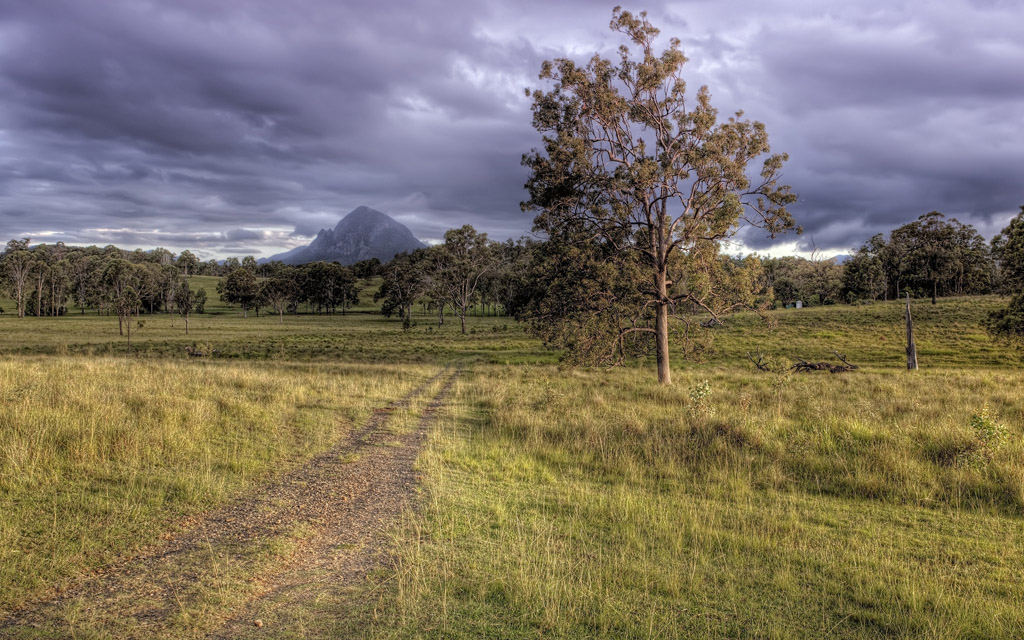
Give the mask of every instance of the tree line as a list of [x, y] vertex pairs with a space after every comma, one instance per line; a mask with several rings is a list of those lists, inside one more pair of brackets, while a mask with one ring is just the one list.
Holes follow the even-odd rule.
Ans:
[[245, 317], [250, 310], [258, 314], [261, 309], [272, 309], [282, 321], [285, 313], [298, 313], [303, 306], [312, 314], [345, 314], [347, 310], [359, 303], [359, 293], [362, 287], [361, 281], [378, 274], [381, 268], [380, 261], [375, 258], [362, 261], [348, 268], [337, 263], [317, 262], [296, 266], [275, 262], [258, 265], [254, 261], [241, 263], [218, 282], [217, 289], [222, 301], [240, 306]]
[[[188, 314], [197, 309], [201, 312], [205, 299], [205, 292], [188, 289], [186, 277], [199, 261], [187, 250], [177, 257], [165, 249], [126, 251], [113, 246], [103, 247], [68, 247], [62, 243], [29, 245], [30, 238], [9, 240], [0, 258], [0, 273], [18, 316], [61, 316], [76, 310], [83, 315], [88, 309], [101, 313], [119, 313], [129, 308], [133, 314], [177, 311], [179, 306], [190, 306]], [[181, 305], [174, 305], [180, 299]]]
[[382, 312], [386, 317], [397, 316], [407, 330], [411, 326], [413, 308], [417, 303], [434, 312], [439, 326], [444, 325], [446, 308], [459, 319], [462, 333], [466, 333], [466, 317], [477, 303], [494, 314], [516, 315], [524, 293], [524, 284], [534, 244], [527, 240], [500, 242], [489, 241], [485, 233], [478, 233], [470, 224], [458, 228], [447, 231], [441, 244], [398, 255], [382, 269], [383, 282], [373, 298], [382, 304]]
[[1022, 223], [1020, 214], [990, 244], [970, 225], [933, 211], [896, 228], [887, 235], [878, 234], [869, 239], [856, 253], [840, 265], [835, 259], [809, 259], [790, 257], [764, 259], [767, 280], [780, 304], [790, 304], [800, 299], [806, 304], [827, 304], [896, 299], [908, 293], [915, 298], [930, 297], [934, 303], [938, 297], [995, 293], [1010, 293], [1019, 290], [1020, 277], [1013, 243], [1008, 241], [1014, 228]]
[[[449, 310], [464, 328], [466, 315], [476, 304], [494, 315], [511, 315], [545, 324], [557, 307], [582, 314], [625, 314], [623, 305], [636, 304], [622, 287], [632, 276], [623, 264], [579, 251], [562, 254], [566, 240], [557, 233], [545, 239], [493, 242], [470, 225], [447, 231], [441, 244], [396, 256], [388, 265], [372, 258], [350, 266], [321, 262], [292, 267], [278, 262], [260, 264], [252, 257], [226, 259], [217, 269], [222, 276], [217, 288], [223, 302], [238, 306], [244, 315], [269, 309], [281, 316], [288, 313], [342, 314], [359, 302], [360, 282], [380, 274], [383, 282], [374, 296], [385, 316], [396, 316], [409, 328], [415, 304], [435, 313], [440, 326]], [[719, 255], [713, 246], [713, 260], [690, 260], [689, 269], [705, 281], [723, 284], [716, 301], [694, 302], [693, 312], [723, 311], [727, 308], [787, 305], [799, 300], [808, 305], [894, 299], [908, 293], [917, 298], [1021, 291], [1024, 281], [1024, 205], [1021, 212], [988, 244], [973, 227], [933, 211], [886, 234], [875, 235], [842, 264], [833, 259], [733, 257]], [[206, 292], [181, 286], [203, 264], [188, 250], [176, 256], [165, 249], [127, 251], [113, 247], [68, 247], [61, 243], [29, 245], [28, 238], [9, 241], [0, 259], [0, 271], [18, 316], [59, 316], [73, 311], [107, 313], [203, 312]], [[605, 275], [589, 261], [603, 264]]]
[[[469, 225], [447, 231], [442, 244], [398, 255], [386, 265], [373, 258], [348, 266], [323, 261], [294, 267], [277, 262], [260, 264], [251, 256], [223, 261], [217, 289], [222, 301], [238, 306], [244, 316], [269, 309], [282, 319], [285, 313], [343, 314], [359, 303], [359, 293], [371, 276], [382, 276], [374, 298], [385, 316], [396, 316], [409, 329], [415, 305], [434, 313], [439, 326], [444, 324], [446, 311], [456, 317], [465, 333], [467, 316], [475, 306], [495, 315], [510, 315], [526, 322], [548, 345], [564, 347], [570, 361], [611, 364], [648, 348], [647, 333], [653, 322], [644, 290], [648, 276], [640, 266], [614, 257], [614, 243], [582, 249], [572, 239], [578, 228], [550, 225], [543, 216], [537, 216], [546, 239], [493, 242]], [[832, 259], [733, 257], [720, 255], [714, 242], [672, 262], [690, 298], [673, 307], [684, 354], [700, 350], [699, 325], [737, 308], [761, 310], [802, 300], [807, 305], [894, 299], [906, 294], [923, 297], [1009, 292], [1018, 294], [1008, 309], [990, 320], [994, 331], [1021, 334], [1024, 281], [1024, 205], [1018, 215], [988, 244], [973, 227], [934, 211], [871, 239], [841, 265]], [[0, 270], [18, 316], [59, 316], [89, 310], [118, 316], [120, 334], [131, 338], [131, 319], [145, 313], [179, 313], [187, 331], [190, 315], [204, 312], [207, 291], [190, 287], [186, 278], [203, 264], [188, 250], [176, 256], [163, 248], [149, 251], [39, 244], [22, 239], [9, 241], [0, 259]]]

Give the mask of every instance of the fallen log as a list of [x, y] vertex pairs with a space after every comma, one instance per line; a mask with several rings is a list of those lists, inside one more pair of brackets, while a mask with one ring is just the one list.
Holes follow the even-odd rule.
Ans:
[[797, 372], [824, 371], [828, 371], [831, 373], [839, 373], [846, 372], [858, 369], [856, 365], [849, 363], [845, 355], [833, 350], [833, 352], [842, 363], [837, 365], [826, 362], [810, 362], [800, 358], [791, 368], [793, 370]]

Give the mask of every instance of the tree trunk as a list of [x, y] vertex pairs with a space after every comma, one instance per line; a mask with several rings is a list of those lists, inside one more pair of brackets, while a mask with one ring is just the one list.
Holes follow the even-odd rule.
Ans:
[[660, 304], [657, 306], [656, 325], [656, 352], [658, 375], [658, 382], [666, 385], [671, 384], [671, 378], [668, 333], [668, 304]]
[[910, 297], [908, 292], [906, 298], [906, 322], [907, 344], [906, 348], [907, 362], [907, 366], [908, 370], [917, 370], [918, 368], [916, 349], [913, 333], [913, 328], [910, 307]]
[[189, 332], [189, 318], [188, 314], [185, 314], [184, 318], [185, 324], [185, 333], [188, 334]]
[[934, 306], [937, 302], [937, 279], [933, 280], [932, 305], [933, 304]]
[[279, 318], [280, 324], [283, 324], [283, 308], [279, 309]]
[[656, 323], [655, 327], [656, 339], [656, 355], [659, 383], [665, 385], [671, 384], [670, 356], [669, 351], [668, 328], [669, 303], [668, 292], [668, 285], [667, 262], [662, 260], [655, 275], [655, 287], [658, 297], [656, 312]]
[[460, 314], [461, 326], [461, 330], [462, 334], [466, 334], [466, 311], [464, 307]]

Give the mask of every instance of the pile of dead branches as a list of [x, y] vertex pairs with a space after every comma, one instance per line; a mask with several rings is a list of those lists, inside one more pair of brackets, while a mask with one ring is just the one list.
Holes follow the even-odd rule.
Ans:
[[[849, 363], [845, 354], [841, 354], [837, 351], [833, 349], [833, 354], [840, 360], [842, 364], [834, 364], [827, 362], [810, 362], [803, 359], [799, 359], [788, 369], [798, 372], [827, 371], [831, 373], [839, 373], [846, 372], [858, 369], [858, 366]], [[747, 356], [755, 365], [759, 370], [769, 372], [773, 370], [759, 348], [757, 351], [757, 360], [747, 351]]]

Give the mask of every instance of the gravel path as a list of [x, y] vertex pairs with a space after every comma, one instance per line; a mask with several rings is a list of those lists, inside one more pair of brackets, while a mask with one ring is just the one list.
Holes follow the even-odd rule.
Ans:
[[[237, 637], [251, 631], [263, 631], [262, 637], [276, 637], [269, 624], [287, 624], [289, 604], [315, 596], [318, 591], [343, 589], [356, 583], [381, 561], [388, 545], [387, 535], [408, 503], [417, 480], [413, 466], [427, 430], [443, 405], [459, 371], [444, 370], [397, 402], [374, 411], [367, 423], [339, 444], [279, 478], [273, 484], [206, 515], [191, 528], [148, 551], [86, 579], [53, 600], [34, 605], [0, 622], [0, 638], [108, 636], [119, 638], [148, 638], [156, 636]], [[415, 428], [400, 434], [388, 429], [391, 416], [440, 383], [439, 389], [425, 408]], [[278, 545], [287, 543], [284, 559]]]

